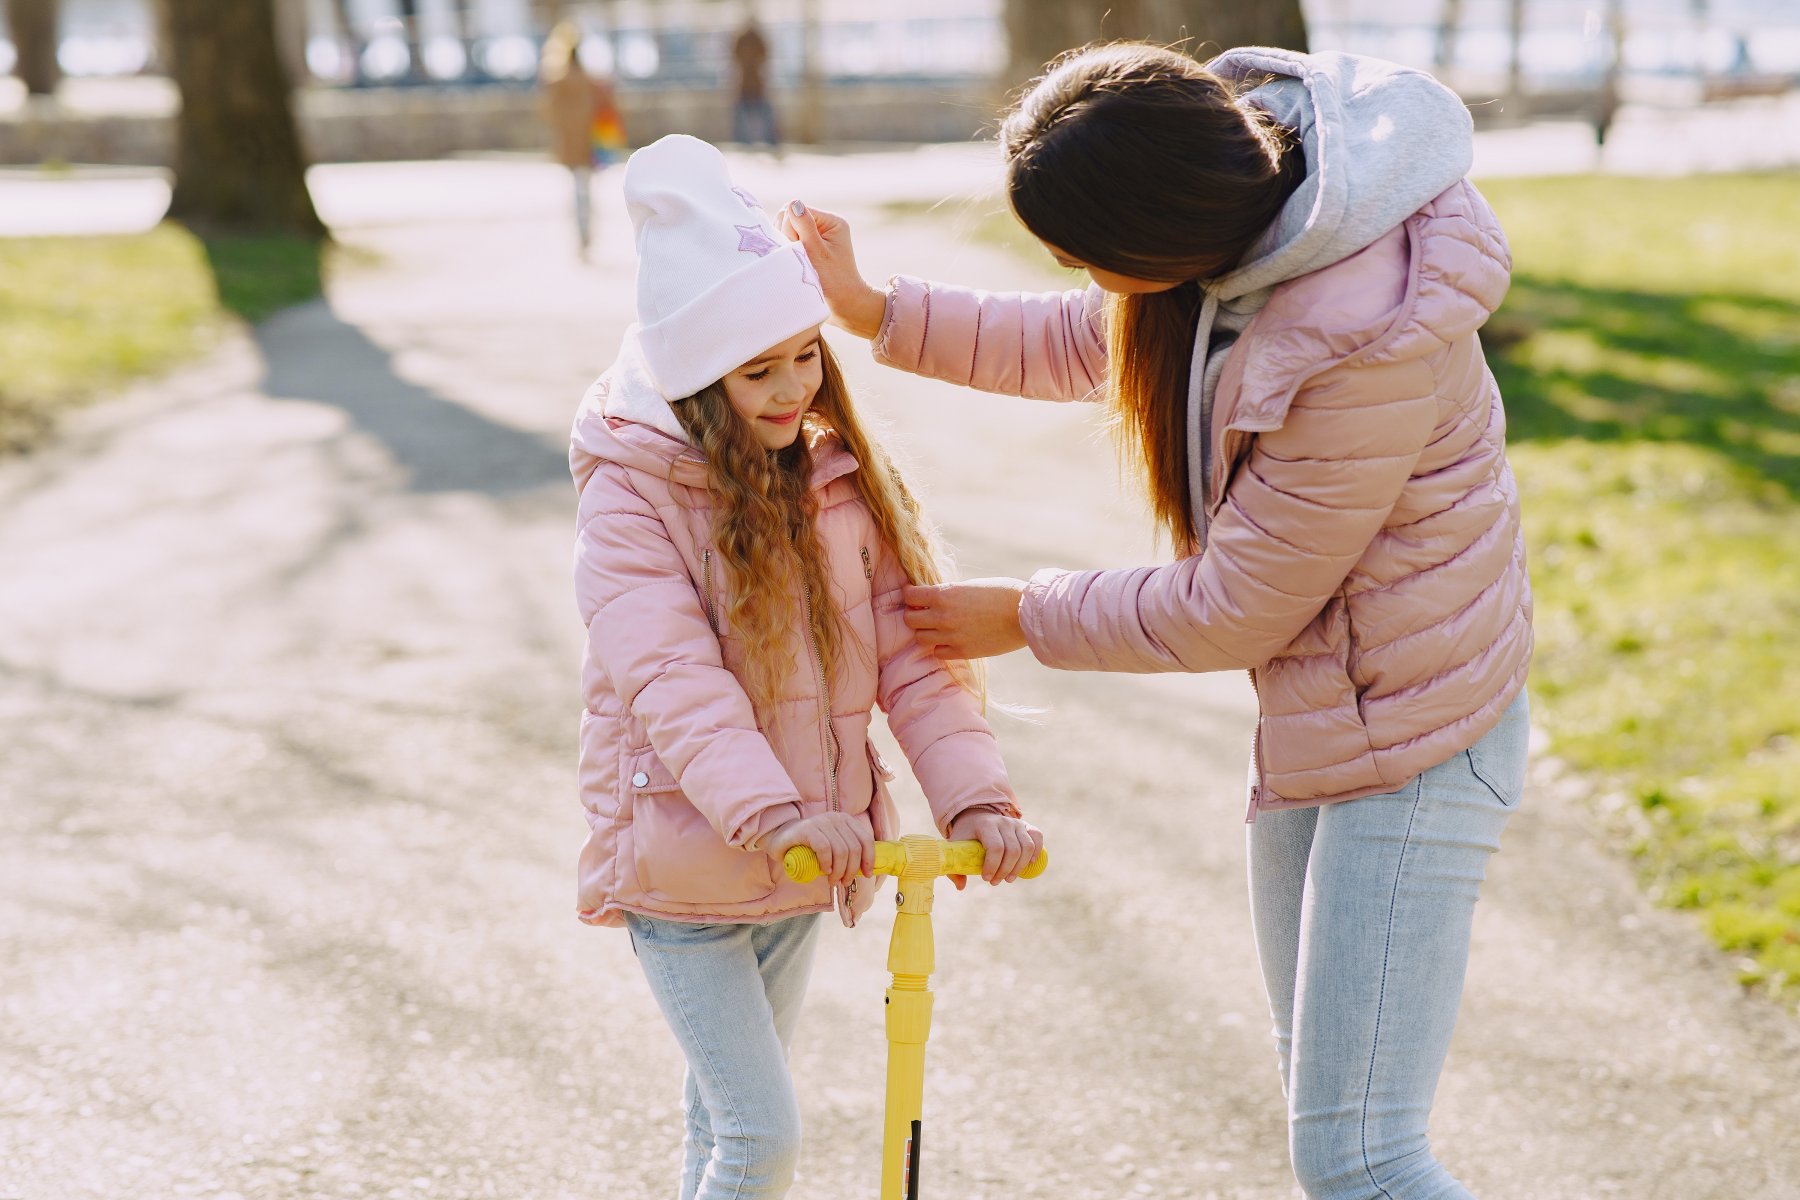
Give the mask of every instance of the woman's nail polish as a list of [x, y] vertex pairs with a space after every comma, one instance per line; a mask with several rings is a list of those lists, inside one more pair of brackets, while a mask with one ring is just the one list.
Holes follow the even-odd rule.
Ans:
[[806, 206], [800, 201], [796, 199], [790, 203], [790, 211], [797, 216], [802, 216], [806, 214]]

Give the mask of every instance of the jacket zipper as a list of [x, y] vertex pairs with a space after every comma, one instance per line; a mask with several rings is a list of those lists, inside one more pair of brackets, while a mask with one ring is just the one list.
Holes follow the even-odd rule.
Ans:
[[[1247, 671], [1257, 702], [1257, 720], [1253, 736], [1253, 757], [1256, 765], [1257, 782], [1248, 799], [1245, 824], [1254, 823], [1257, 818], [1261, 799], [1266, 790], [1265, 782], [1266, 778], [1262, 746], [1262, 714], [1260, 692], [1254, 668]], [[1206, 502], [1204, 506], [1208, 527], [1224, 500], [1222, 488], [1216, 502], [1212, 495], [1219, 472], [1235, 462], [1239, 443], [1233, 440], [1234, 429], [1228, 429], [1222, 439], [1221, 451], [1212, 472], [1208, 472]]]
[[1260, 692], [1254, 668], [1247, 671], [1257, 700], [1257, 716], [1255, 730], [1253, 736], [1253, 756], [1255, 761], [1257, 774], [1256, 786], [1251, 790], [1246, 813], [1245, 824], [1253, 824], [1257, 818], [1262, 795], [1265, 790], [1266, 774], [1263, 759], [1261, 728], [1263, 719], [1260, 698]]
[[868, 548], [865, 546], [861, 548], [861, 555], [866, 579], [872, 581], [873, 579], [873, 571], [871, 555]]
[[807, 641], [812, 658], [819, 690], [819, 701], [821, 712], [821, 744], [825, 759], [828, 786], [827, 801], [830, 811], [839, 811], [838, 800], [837, 769], [838, 747], [830, 716], [830, 697], [823, 656], [812, 631], [812, 605], [810, 585], [802, 587]]
[[712, 562], [713, 552], [711, 548], [707, 548], [702, 551], [703, 569], [703, 600], [707, 623], [716, 637], [719, 633], [719, 629], [714, 602], [712, 579]]
[[[813, 634], [812, 617], [812, 603], [810, 585], [803, 585], [803, 602], [806, 636], [816, 675], [821, 716], [821, 747], [825, 758], [828, 809], [833, 812], [839, 811], [838, 792], [838, 744], [831, 722], [831, 707], [828, 681], [822, 652]], [[856, 894], [857, 883], [854, 879], [842, 892], [840, 914], [849, 914]], [[853, 927], [855, 923], [853, 916], [843, 915], [844, 923]], [[834, 900], [839, 889], [834, 888]]]

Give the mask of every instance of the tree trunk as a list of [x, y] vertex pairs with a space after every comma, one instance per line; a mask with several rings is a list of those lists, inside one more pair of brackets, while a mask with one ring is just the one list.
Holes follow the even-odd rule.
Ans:
[[426, 75], [423, 51], [424, 40], [418, 0], [398, 0], [400, 17], [410, 60], [408, 75], [413, 78], [422, 78]]
[[1529, 105], [1523, 79], [1523, 42], [1526, 24], [1526, 0], [1509, 0], [1508, 17], [1509, 55], [1505, 103], [1504, 107], [1513, 121], [1523, 121], [1528, 117]]
[[451, 0], [455, 36], [461, 40], [465, 48], [471, 47], [477, 34], [476, 23], [476, 0]]
[[821, 25], [820, 0], [801, 0], [802, 36], [801, 97], [796, 141], [815, 145], [823, 140], [825, 103], [822, 54], [820, 42]]
[[204, 232], [281, 230], [314, 236], [324, 233], [306, 186], [304, 160], [291, 107], [291, 88], [277, 52], [273, 0], [238, 0], [222, 5], [212, 0], [166, 0], [172, 74], [181, 94], [176, 175], [170, 215]]
[[8, 0], [6, 9], [17, 57], [15, 72], [32, 95], [53, 95], [60, 78], [60, 69], [57, 56], [59, 47], [59, 6], [57, 0]]
[[297, 87], [312, 78], [307, 59], [307, 46], [310, 36], [309, 6], [305, 0], [276, 0], [276, 31], [278, 51], [289, 79]]
[[355, 23], [351, 9], [351, 0], [332, 0], [332, 12], [340, 41], [340, 45], [349, 56], [348, 68], [340, 66], [338, 78], [354, 82], [361, 77], [361, 59], [365, 46]]
[[1097, 40], [1147, 40], [1178, 46], [1203, 61], [1222, 50], [1247, 45], [1277, 46], [1304, 52], [1309, 48], [1300, 0], [1027, 0], [1005, 0], [1004, 21], [1010, 49], [1010, 74], [1015, 83], [1036, 75], [1046, 63], [1064, 51]]
[[358, 44], [360, 40], [353, 17], [352, 9], [350, 0], [332, 0], [332, 10], [340, 35], [354, 44]]
[[1453, 68], [1456, 52], [1456, 45], [1462, 19], [1463, 0], [1441, 0], [1442, 4], [1435, 57], [1435, 67], [1440, 76]]

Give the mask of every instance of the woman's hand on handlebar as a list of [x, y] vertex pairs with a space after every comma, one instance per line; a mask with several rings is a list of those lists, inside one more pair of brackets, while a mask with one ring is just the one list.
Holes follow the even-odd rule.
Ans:
[[779, 827], [763, 841], [763, 847], [778, 859], [795, 845], [808, 845], [817, 857], [821, 871], [835, 885], [844, 885], [860, 875], [872, 875], [875, 864], [874, 840], [866, 820], [843, 813], [832, 812], [791, 821]]
[[904, 619], [921, 647], [943, 659], [974, 659], [998, 656], [1027, 646], [1020, 618], [1020, 608], [1026, 585], [1024, 581], [1002, 578], [988, 578], [948, 584], [907, 586], [904, 592]]
[[837, 324], [858, 336], [872, 340], [878, 335], [885, 315], [886, 293], [869, 285], [856, 265], [849, 225], [841, 216], [809, 207], [795, 199], [778, 215], [781, 228], [789, 237], [800, 242], [812, 264], [824, 296]]
[[[980, 841], [984, 848], [982, 878], [994, 885], [1017, 880], [1021, 872], [1035, 860], [1043, 847], [1044, 834], [1026, 821], [987, 809], [976, 809], [963, 812], [949, 826], [949, 841]], [[966, 877], [949, 876], [959, 890], [965, 885]]]

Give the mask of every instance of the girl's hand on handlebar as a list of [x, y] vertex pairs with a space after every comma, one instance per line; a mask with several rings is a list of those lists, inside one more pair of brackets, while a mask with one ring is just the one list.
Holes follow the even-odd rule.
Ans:
[[874, 840], [866, 821], [843, 813], [833, 812], [791, 821], [779, 827], [764, 840], [763, 847], [778, 859], [795, 845], [809, 845], [819, 862], [821, 872], [835, 885], [846, 885], [859, 875], [872, 875], [875, 863]]
[[809, 207], [795, 199], [779, 213], [779, 225], [789, 237], [800, 242], [812, 264], [824, 296], [837, 324], [860, 337], [873, 340], [879, 333], [885, 315], [886, 293], [869, 285], [856, 266], [849, 225], [841, 216]]
[[[954, 841], [973, 840], [981, 842], [984, 848], [982, 878], [994, 885], [1017, 880], [1021, 872], [1035, 860], [1044, 846], [1043, 833], [1024, 820], [985, 809], [964, 811], [951, 823], [948, 839]], [[959, 890], [965, 885], [965, 877], [950, 876]]]

